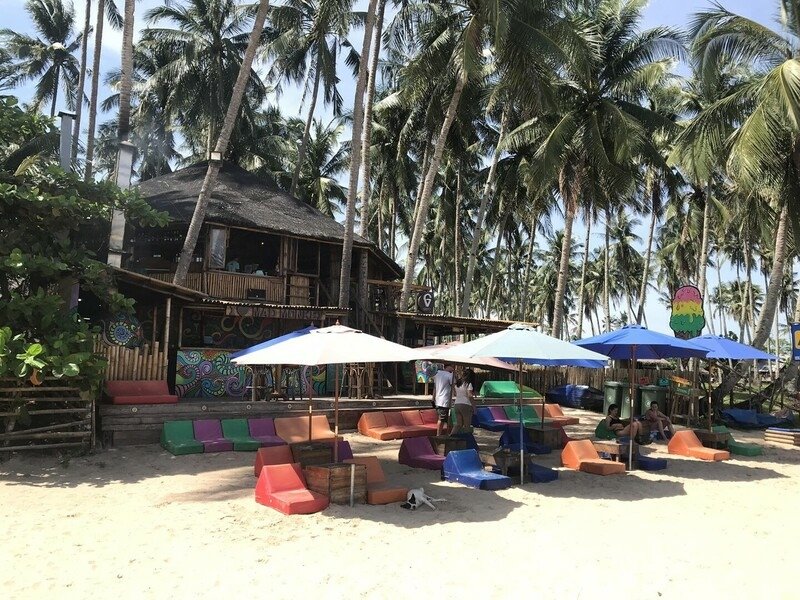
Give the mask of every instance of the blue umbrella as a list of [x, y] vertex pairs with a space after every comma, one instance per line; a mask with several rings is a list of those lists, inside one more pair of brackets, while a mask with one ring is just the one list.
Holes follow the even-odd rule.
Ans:
[[[614, 359], [625, 359], [630, 360], [629, 372], [630, 388], [630, 413], [632, 418], [634, 412], [634, 372], [636, 359], [687, 358], [702, 358], [706, 356], [708, 350], [690, 341], [684, 340], [650, 330], [640, 325], [633, 324], [611, 332], [573, 342], [578, 346], [596, 351], [605, 354]], [[629, 443], [629, 469], [632, 464], [632, 443]]]
[[707, 359], [740, 360], [778, 360], [778, 357], [751, 346], [721, 336], [711, 335], [704, 335], [691, 339], [692, 343], [708, 350]]

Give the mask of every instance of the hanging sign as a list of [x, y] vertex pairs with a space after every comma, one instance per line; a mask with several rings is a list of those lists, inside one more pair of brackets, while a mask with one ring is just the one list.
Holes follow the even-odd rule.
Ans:
[[434, 294], [432, 290], [428, 290], [420, 292], [417, 297], [417, 306], [418, 312], [425, 314], [432, 314], [434, 309]]
[[670, 319], [670, 327], [678, 339], [689, 339], [700, 335], [705, 324], [703, 301], [697, 286], [688, 285], [680, 288], [676, 291], [672, 301], [672, 311]]
[[792, 361], [800, 361], [800, 323], [792, 323], [790, 325], [792, 340]]

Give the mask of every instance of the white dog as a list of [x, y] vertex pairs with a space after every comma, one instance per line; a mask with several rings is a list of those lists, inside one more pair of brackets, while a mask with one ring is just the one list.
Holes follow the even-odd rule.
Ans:
[[407, 496], [407, 501], [401, 504], [401, 507], [414, 510], [424, 504], [435, 510], [437, 510], [433, 502], [443, 502], [447, 499], [439, 498], [433, 498], [424, 493], [424, 488], [413, 488], [408, 491]]

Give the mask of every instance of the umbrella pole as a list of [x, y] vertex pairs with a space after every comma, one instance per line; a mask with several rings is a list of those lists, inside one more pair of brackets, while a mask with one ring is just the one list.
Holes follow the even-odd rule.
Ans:
[[518, 401], [519, 415], [520, 437], [520, 485], [524, 484], [524, 428], [522, 410], [522, 399], [523, 395], [522, 388], [522, 367], [523, 363], [521, 359], [519, 361], [519, 388]]
[[[309, 380], [309, 391], [308, 420], [308, 441], [311, 442], [312, 436], [312, 410], [313, 390], [313, 386]], [[302, 374], [302, 367], [301, 372]]]
[[334, 365], [335, 377], [335, 388], [334, 411], [334, 431], [335, 435], [334, 442], [334, 450], [333, 455], [334, 463], [338, 462], [338, 427], [339, 421], [338, 416], [339, 392], [338, 365]]
[[[631, 346], [631, 358], [629, 366], [630, 392], [629, 390], [630, 418], [630, 431], [632, 435], [633, 429], [632, 425], [634, 414], [634, 406], [635, 386], [634, 382], [636, 358], [636, 345]], [[632, 452], [634, 440], [633, 435], [630, 436], [629, 446], [628, 469], [632, 471]]]
[[[707, 389], [708, 405], [708, 418], [709, 432], [713, 431], [712, 421], [712, 417], [711, 413], [712, 411], [712, 401], [711, 386], [709, 385]], [[716, 362], [712, 359], [709, 363], [709, 367], [708, 380], [711, 381], [711, 375], [712, 369]]]

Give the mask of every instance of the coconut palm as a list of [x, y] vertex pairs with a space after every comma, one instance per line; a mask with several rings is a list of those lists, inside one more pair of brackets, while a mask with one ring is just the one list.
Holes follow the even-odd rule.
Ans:
[[345, 127], [339, 118], [325, 125], [315, 120], [296, 189], [296, 196], [333, 218], [335, 212], [346, 204], [347, 196], [346, 190], [337, 180], [346, 170], [349, 165], [349, 150], [338, 141]]
[[652, 139], [653, 133], [673, 127], [672, 122], [643, 104], [648, 92], [663, 81], [673, 60], [683, 52], [679, 32], [663, 27], [640, 32], [638, 28], [645, 0], [589, 0], [572, 4], [568, 13], [571, 19], [588, 27], [596, 49], [586, 65], [566, 64], [566, 77], [557, 86], [558, 109], [543, 116], [537, 115], [510, 135], [511, 145], [530, 144], [536, 148], [536, 160], [533, 165], [541, 187], [556, 187], [565, 207], [564, 250], [561, 257], [551, 334], [557, 337], [562, 333], [564, 298], [567, 293], [569, 250], [572, 246], [572, 226], [580, 201], [608, 204], [608, 199], [632, 198], [638, 176], [638, 162], [664, 163]]
[[50, 116], [54, 117], [60, 89], [64, 90], [67, 106], [72, 109], [76, 106], [77, 84], [80, 77], [79, 60], [73, 55], [81, 46], [83, 35], [75, 33], [75, 17], [72, 3], [61, 0], [27, 0], [25, 7], [39, 36], [36, 37], [6, 29], [0, 29], [0, 37], [8, 53], [14, 60], [13, 69], [14, 73], [9, 80], [12, 87], [30, 80], [37, 80], [33, 97], [33, 107], [38, 110], [45, 102], [50, 101]]
[[85, 78], [87, 73], [88, 42], [91, 31], [91, 12], [92, 0], [86, 0], [84, 8], [84, 25], [82, 34], [80, 55], [78, 87], [76, 93], [75, 119], [74, 123], [71, 153], [71, 159], [74, 163], [77, 159], [84, 101]]
[[[253, 76], [252, 67], [258, 47], [261, 45], [264, 25], [269, 6], [267, 0], [260, 0], [246, 48], [242, 57], [237, 78], [234, 84], [219, 136], [212, 151], [220, 157], [225, 155], [246, 90]], [[208, 168], [193, 216], [189, 226], [174, 277], [173, 282], [179, 285], [184, 284], [204, 219], [207, 205], [212, 193], [221, 164], [221, 160], [210, 160]]]
[[352, 26], [358, 22], [360, 16], [352, 11], [353, 0], [289, 0], [283, 4], [270, 8], [270, 22], [276, 33], [276, 37], [266, 48], [267, 55], [274, 59], [268, 78], [279, 83], [285, 81], [302, 85], [304, 89], [304, 96], [310, 96], [308, 112], [289, 192], [296, 196], [298, 183], [318, 98], [321, 86], [325, 104], [332, 104], [334, 115], [341, 115], [342, 99], [338, 89], [337, 60], [343, 49], [350, 49], [351, 53], [348, 59], [351, 64], [356, 64], [347, 36]]

